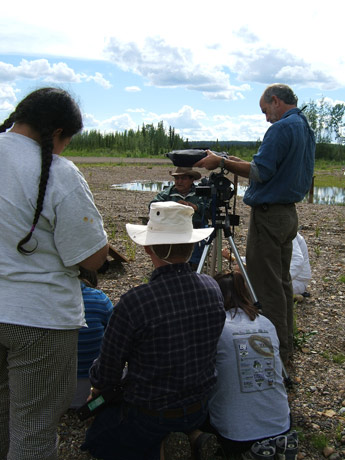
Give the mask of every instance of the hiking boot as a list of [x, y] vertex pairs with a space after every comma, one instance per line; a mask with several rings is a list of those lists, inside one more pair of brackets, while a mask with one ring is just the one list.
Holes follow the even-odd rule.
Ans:
[[220, 447], [214, 434], [205, 432], [201, 432], [195, 439], [193, 436], [193, 431], [189, 436], [190, 446], [191, 444], [192, 458], [194, 460], [207, 460], [213, 458], [216, 452]]
[[242, 460], [274, 460], [275, 456], [276, 450], [274, 443], [271, 439], [268, 439], [260, 442], [256, 442], [252, 445], [250, 450], [242, 454]]
[[298, 448], [298, 435], [296, 431], [292, 431], [286, 435], [279, 436], [275, 438], [276, 450], [276, 460], [297, 460]]

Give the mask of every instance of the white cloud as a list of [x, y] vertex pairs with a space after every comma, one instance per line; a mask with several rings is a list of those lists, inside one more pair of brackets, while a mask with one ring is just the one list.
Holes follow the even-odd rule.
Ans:
[[86, 130], [99, 130], [100, 128], [101, 122], [95, 118], [92, 114], [87, 113], [83, 113], [82, 117], [83, 119], [83, 125], [84, 125], [83, 129]]
[[203, 111], [194, 109], [192, 107], [185, 105], [177, 112], [161, 114], [157, 114], [151, 113], [146, 114], [144, 118], [146, 123], [156, 123], [162, 121], [167, 125], [172, 126], [177, 129], [183, 129], [187, 127], [191, 129], [197, 129], [201, 127], [200, 120], [205, 119], [206, 115]]
[[117, 131], [121, 132], [125, 130], [132, 129], [136, 130], [137, 124], [133, 120], [128, 114], [123, 114], [114, 116], [104, 120], [99, 120], [95, 118], [92, 114], [83, 113], [83, 118], [84, 130], [87, 131], [94, 130], [102, 132], [106, 132]]
[[115, 130], [116, 131], [122, 131], [131, 129], [136, 130], [138, 125], [133, 120], [128, 114], [120, 114], [122, 115], [117, 115], [109, 118], [105, 120], [100, 123], [100, 130], [109, 131]]
[[11, 64], [0, 62], [0, 82], [10, 82], [21, 79], [38, 80], [48, 81], [58, 83], [80, 83], [83, 81], [92, 81], [106, 88], [110, 88], [111, 84], [103, 78], [102, 74], [96, 71], [95, 75], [87, 75], [83, 73], [77, 73], [65, 63], [61, 62], [50, 64], [47, 59], [39, 59], [30, 61], [26, 59], [22, 59], [19, 65], [15, 66]]
[[345, 100], [335, 100], [329, 97], [322, 97], [316, 101], [316, 102], [319, 106], [322, 98], [326, 103], [327, 103], [334, 107], [334, 106], [338, 104], [342, 104], [345, 105]]
[[144, 113], [147, 111], [143, 108], [138, 108], [132, 109], [130, 108], [126, 110], [127, 112], [136, 113]]
[[172, 88], [183, 87], [190, 90], [203, 92], [206, 97], [211, 97], [215, 92], [218, 98], [231, 99], [235, 99], [241, 97], [241, 93], [250, 90], [249, 84], [238, 86], [230, 85], [230, 76], [219, 67], [213, 67], [209, 65], [196, 63], [195, 58], [191, 50], [181, 47], [175, 47], [170, 45], [161, 38], [155, 37], [147, 37], [142, 45], [134, 42], [122, 42], [116, 38], [110, 38], [106, 48], [111, 61], [124, 71], [140, 75], [152, 86]]
[[233, 117], [225, 115], [217, 115], [213, 117], [215, 131], [216, 131], [218, 140], [253, 140], [262, 139], [262, 138], [268, 127], [267, 123], [263, 115], [256, 115]]
[[0, 82], [0, 110], [2, 110], [9, 113], [13, 111], [14, 110], [14, 106], [16, 102], [16, 92], [19, 90], [14, 89], [11, 85], [5, 84], [1, 84]]
[[106, 89], [110, 89], [112, 86], [109, 81], [105, 79], [101, 73], [97, 72], [96, 71], [94, 76], [88, 76], [85, 78], [87, 82], [88, 81], [93, 81], [97, 84], [101, 86]]
[[125, 91], [130, 92], [139, 92], [142, 90], [137, 86], [129, 86], [125, 88]]
[[88, 82], [92, 81], [106, 89], [109, 89], [113, 86], [106, 80], [101, 73], [97, 72], [93, 75], [88, 75], [84, 73], [78, 73], [64, 62], [60, 62], [51, 64], [47, 59], [40, 59], [32, 60], [22, 59], [18, 66], [0, 61], [0, 109], [8, 111], [12, 110], [17, 101], [16, 94], [20, 90], [15, 88], [16, 81], [25, 80], [32, 80], [36, 84], [40, 81], [57, 84], [64, 83], [74, 83], [78, 84], [84, 81]]

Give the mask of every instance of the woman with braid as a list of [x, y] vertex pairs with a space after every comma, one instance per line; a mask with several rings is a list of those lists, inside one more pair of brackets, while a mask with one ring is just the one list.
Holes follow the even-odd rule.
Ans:
[[81, 113], [76, 103], [65, 91], [55, 88], [43, 88], [33, 92], [20, 102], [15, 110], [0, 126], [0, 209], [1, 213], [0, 236], [0, 460], [57, 460], [57, 426], [60, 416], [69, 406], [76, 387], [77, 344], [79, 328], [85, 325], [82, 296], [78, 275], [80, 266], [94, 271], [104, 263], [108, 250], [107, 238], [101, 217], [95, 206], [92, 195], [85, 180], [73, 163], [59, 156], [71, 139], [82, 127]]

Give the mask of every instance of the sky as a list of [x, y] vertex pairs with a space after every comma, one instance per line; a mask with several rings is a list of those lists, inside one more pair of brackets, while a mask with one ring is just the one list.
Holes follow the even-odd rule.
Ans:
[[269, 126], [259, 107], [259, 99], [266, 86], [272, 83], [285, 83], [292, 87], [299, 100], [299, 105], [324, 98], [331, 104], [345, 103], [344, 0], [291, 0], [287, 2], [267, 0], [263, 2], [256, 0], [173, 0], [97, 0], [60, 0], [56, 2], [18, 0], [2, 3], [0, 17], [0, 120], [4, 120], [28, 93], [43, 86], [58, 86], [69, 91], [79, 104], [83, 113], [84, 129], [104, 132], [137, 129], [144, 125], [163, 121], [166, 128], [170, 126], [185, 139], [192, 141], [203, 140], [227, 140], [254, 141], [261, 139]]

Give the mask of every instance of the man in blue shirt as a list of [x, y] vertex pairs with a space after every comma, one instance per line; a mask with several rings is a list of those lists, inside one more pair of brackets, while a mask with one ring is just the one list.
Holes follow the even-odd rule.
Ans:
[[192, 222], [193, 208], [168, 201], [152, 203], [150, 210], [150, 218], [147, 226], [127, 224], [126, 228], [131, 239], [145, 249], [155, 267], [149, 282], [133, 288], [123, 295], [115, 307], [104, 336], [100, 355], [90, 368], [90, 380], [94, 387], [93, 393], [97, 395], [101, 389], [114, 386], [121, 381], [124, 367], [128, 362], [128, 369], [124, 391], [124, 403], [120, 406], [106, 408], [97, 416], [86, 437], [86, 441], [82, 448], [91, 452], [95, 457], [106, 460], [118, 459], [127, 460], [159, 460], [161, 442], [171, 431], [188, 432], [201, 425], [206, 418], [208, 397], [215, 383], [215, 364], [217, 344], [225, 321], [223, 297], [216, 281], [210, 276], [193, 272], [187, 262], [193, 250], [194, 243], [207, 237], [214, 229], [194, 229]]
[[193, 166], [209, 169], [223, 167], [233, 173], [250, 179], [250, 184], [244, 196], [244, 202], [252, 207], [247, 238], [246, 259], [248, 276], [261, 305], [264, 315], [270, 319], [276, 327], [280, 343], [280, 354], [285, 364], [292, 358], [293, 348], [293, 297], [291, 279], [289, 271], [292, 249], [292, 240], [296, 237], [298, 220], [294, 203], [301, 201], [309, 190], [312, 182], [315, 151], [315, 138], [306, 118], [297, 106], [297, 97], [288, 85], [274, 84], [267, 87], [260, 100], [260, 106], [267, 119], [272, 125], [267, 131], [258, 152], [254, 156], [251, 163], [232, 156], [225, 159], [208, 151], [206, 157]]

